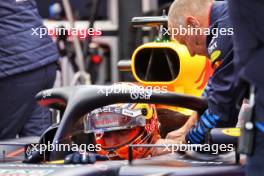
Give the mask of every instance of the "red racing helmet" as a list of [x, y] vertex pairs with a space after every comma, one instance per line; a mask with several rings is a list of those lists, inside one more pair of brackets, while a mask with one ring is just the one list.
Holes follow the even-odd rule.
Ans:
[[[85, 131], [87, 133], [93, 133], [95, 137], [95, 143], [101, 145], [101, 150], [97, 153], [99, 154], [108, 156], [110, 160], [119, 159], [128, 159], [128, 144], [154, 144], [159, 138], [159, 125], [156, 111], [154, 105], [144, 104], [116, 104], [97, 109], [89, 113], [85, 119], [84, 117]], [[135, 147], [133, 153], [133, 158], [143, 158], [151, 155], [152, 148]]]

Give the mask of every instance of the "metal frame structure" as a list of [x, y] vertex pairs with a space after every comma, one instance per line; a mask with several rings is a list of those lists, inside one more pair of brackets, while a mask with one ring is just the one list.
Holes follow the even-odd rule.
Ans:
[[[104, 21], [96, 21], [94, 26], [97, 28], [102, 30], [103, 34], [102, 36], [99, 36], [93, 39], [93, 41], [98, 42], [104, 43], [109, 45], [111, 49], [111, 82], [117, 82], [119, 79], [119, 73], [117, 68], [118, 56], [118, 22], [119, 18], [118, 13], [118, 0], [109, 0], [108, 13], [108, 19], [110, 20]], [[44, 25], [49, 29], [53, 29], [59, 26], [64, 26], [67, 28], [71, 28], [71, 25], [69, 21], [56, 21], [44, 20]], [[73, 24], [75, 28], [77, 28], [81, 30], [83, 29], [87, 29], [89, 25], [89, 21], [75, 21]]]

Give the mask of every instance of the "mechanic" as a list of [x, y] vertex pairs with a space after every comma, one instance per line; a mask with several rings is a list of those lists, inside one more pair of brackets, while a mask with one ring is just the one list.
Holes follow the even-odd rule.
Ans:
[[235, 1], [228, 1], [229, 5], [229, 12], [231, 21], [234, 27], [234, 40], [235, 72], [239, 79], [243, 79], [256, 88], [255, 97], [255, 103], [253, 119], [255, 120], [256, 131], [255, 134], [255, 139], [253, 147], [253, 155], [249, 156], [247, 161], [246, 168], [246, 175], [255, 176], [259, 176], [264, 175], [264, 165], [263, 161], [264, 155], [264, 87], [263, 70], [264, 62], [263, 58], [264, 54], [264, 20], [263, 22], [264, 14], [264, 1], [254, 0], [249, 1], [245, 0]]
[[[189, 142], [195, 144], [199, 144], [204, 142], [206, 134], [211, 129], [217, 127], [234, 127], [237, 122], [237, 118], [239, 110], [234, 106], [239, 93], [239, 87], [234, 84], [233, 48], [232, 37], [233, 33], [227, 10], [227, 2], [223, 1], [203, 0], [198, 0], [194, 1], [190, 0], [175, 0], [173, 4], [171, 5], [168, 16], [168, 20], [170, 30], [174, 38], [182, 44], [186, 45], [191, 55], [193, 56], [197, 54], [207, 56], [211, 59], [212, 65], [215, 69], [214, 73], [210, 79], [204, 94], [208, 97], [208, 108], [200, 117], [196, 112], [192, 116], [182, 128], [176, 131], [169, 133], [166, 138], [173, 140], [176, 142]], [[196, 33], [178, 34], [175, 33], [175, 29], [179, 29], [181, 27], [185, 28], [191, 31], [201, 31]]]
[[50, 88], [52, 87], [56, 76], [56, 71], [57, 67], [56, 62], [59, 58], [57, 50], [55, 45], [49, 36], [45, 35], [41, 38], [37, 34], [33, 34], [33, 29], [46, 29], [43, 25], [42, 20], [37, 10], [37, 6], [35, 0], [10, 0], [6, 1], [1, 1], [0, 6], [0, 139], [15, 138], [17, 135], [22, 136], [36, 136], [41, 135], [51, 122], [51, 115], [48, 109], [38, 106], [34, 97], [39, 91]]

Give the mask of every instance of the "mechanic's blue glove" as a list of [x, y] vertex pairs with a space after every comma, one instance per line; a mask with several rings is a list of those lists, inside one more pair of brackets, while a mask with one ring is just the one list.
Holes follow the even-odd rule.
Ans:
[[187, 133], [186, 137], [186, 141], [188, 141], [192, 144], [200, 144], [204, 143], [205, 138], [207, 133], [208, 132], [218, 124], [220, 120], [219, 116], [212, 114], [210, 114], [208, 108], [204, 113], [200, 118], [200, 119], [196, 125]]
[[97, 161], [99, 160], [101, 161], [108, 160], [108, 157], [106, 156], [101, 155], [94, 153], [84, 153], [76, 152], [72, 154], [70, 154], [65, 157], [64, 164], [93, 164]]

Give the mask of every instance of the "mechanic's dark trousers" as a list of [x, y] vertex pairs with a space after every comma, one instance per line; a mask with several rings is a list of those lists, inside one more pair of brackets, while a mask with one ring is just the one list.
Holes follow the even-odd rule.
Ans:
[[258, 89], [256, 93], [255, 108], [255, 115], [256, 113], [255, 121], [257, 125], [256, 126], [256, 134], [254, 148], [253, 155], [247, 158], [246, 173], [247, 176], [263, 176], [264, 174], [264, 162], [263, 164], [264, 158], [264, 88], [260, 88], [262, 89]]
[[234, 28], [234, 34], [233, 38], [234, 42], [235, 60], [235, 66], [236, 72], [240, 78], [249, 82], [250, 84], [255, 86], [257, 90], [256, 94], [255, 111], [255, 120], [260, 123], [263, 128], [263, 130], [258, 129], [256, 135], [255, 147], [253, 155], [248, 157], [246, 168], [246, 176], [264, 176], [264, 81], [263, 75], [264, 61], [264, 17], [264, 0], [229, 0], [229, 13], [232, 24]]
[[51, 124], [51, 115], [50, 111], [46, 108], [39, 106], [34, 98], [37, 93], [45, 89], [52, 88], [55, 80], [56, 74], [57, 65], [53, 63], [38, 69], [21, 74], [16, 75], [0, 79], [0, 140], [4, 139], [15, 138], [18, 134], [20, 137], [27, 136], [40, 136]]

